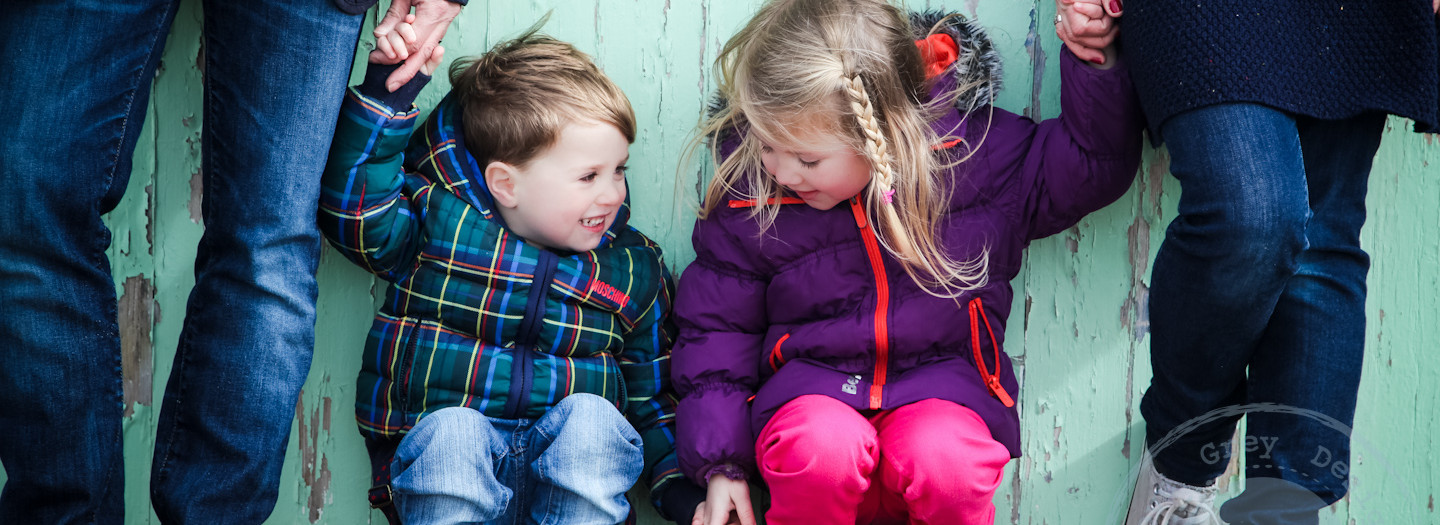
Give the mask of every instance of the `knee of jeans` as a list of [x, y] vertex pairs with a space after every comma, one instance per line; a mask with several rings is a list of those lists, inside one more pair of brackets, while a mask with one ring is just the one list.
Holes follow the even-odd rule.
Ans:
[[488, 427], [489, 423], [484, 416], [477, 411], [466, 407], [447, 407], [423, 416], [405, 437], [396, 453], [397, 457], [417, 457], [427, 448], [436, 448], [455, 451], [470, 450], [489, 453], [489, 433], [476, 431]]
[[[587, 393], [578, 393], [566, 396], [548, 412], [546, 418], [558, 420], [563, 429], [561, 432], [572, 433], [576, 432], [592, 436], [589, 440], [604, 450], [613, 450], [607, 445], [601, 446], [597, 437], [617, 432], [618, 437], [628, 442], [638, 452], [642, 444], [641, 438], [630, 423], [614, 404], [602, 397]], [[543, 430], [547, 425], [536, 425]]]
[[1273, 280], [1294, 274], [1299, 265], [1299, 257], [1306, 247], [1306, 229], [1310, 210], [1291, 206], [1231, 203], [1223, 216], [1203, 218], [1188, 217], [1177, 220], [1167, 236], [1166, 242], [1175, 244], [1179, 251], [1209, 262], [1212, 266], [1212, 279], [1206, 279], [1203, 285], [1222, 295], [1228, 288], [1239, 294], [1251, 295], [1262, 283], [1254, 280]]

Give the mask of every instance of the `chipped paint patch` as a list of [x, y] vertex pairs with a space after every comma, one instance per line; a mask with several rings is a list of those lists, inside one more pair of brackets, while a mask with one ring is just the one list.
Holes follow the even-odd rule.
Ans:
[[197, 169], [192, 172], [190, 179], [190, 197], [187, 202], [187, 208], [192, 222], [196, 224], [202, 224], [203, 177], [202, 170]]
[[1036, 120], [1041, 119], [1041, 107], [1043, 83], [1047, 54], [1041, 46], [1039, 34], [1039, 14], [1037, 9], [1032, 8], [1030, 12], [1030, 24], [1025, 42], [1025, 47], [1031, 59], [1032, 73], [1031, 93], [1030, 106], [1023, 112], [1027, 116]]
[[121, 343], [124, 417], [133, 416], [135, 403], [151, 407], [153, 401], [153, 347], [151, 336], [158, 307], [154, 298], [156, 290], [151, 281], [143, 276], [133, 276], [125, 279], [118, 305], [118, 318]]
[[[333, 500], [330, 492], [331, 472], [328, 466], [328, 457], [320, 451], [323, 444], [327, 444], [330, 438], [332, 399], [327, 396], [321, 398], [321, 404], [307, 416], [305, 409], [305, 396], [303, 390], [296, 405], [296, 418], [298, 426], [298, 443], [301, 454], [301, 463], [302, 493], [307, 494], [306, 503], [306, 512], [310, 523], [317, 523], [323, 514], [324, 506]], [[322, 443], [322, 434], [324, 439], [326, 443]]]

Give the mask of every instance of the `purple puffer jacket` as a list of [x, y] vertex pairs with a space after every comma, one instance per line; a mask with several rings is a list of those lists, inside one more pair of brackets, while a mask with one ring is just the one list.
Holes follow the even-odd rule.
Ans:
[[[1013, 294], [1010, 283], [1021, 268], [1023, 250], [1032, 241], [1060, 232], [1122, 195], [1133, 180], [1140, 158], [1142, 119], [1123, 63], [1105, 71], [1092, 69], [1064, 49], [1061, 61], [1061, 117], [1037, 123], [1006, 111], [983, 106], [966, 120], [954, 109], [933, 124], [936, 131], [965, 139], [949, 151], [962, 153], [969, 144], [980, 144], [973, 157], [950, 170], [954, 189], [949, 211], [939, 228], [943, 244], [955, 260], [969, 260], [989, 246], [989, 285], [954, 299], [937, 298], [920, 289], [878, 242], [853, 202], [823, 212], [802, 204], [784, 205], [772, 229], [762, 235], [743, 202], [721, 203], [708, 218], [697, 222], [692, 236], [697, 258], [683, 273], [674, 306], [681, 332], [672, 352], [672, 377], [680, 395], [677, 444], [681, 469], [702, 485], [712, 470], [728, 462], [754, 474], [756, 436], [778, 407], [801, 395], [827, 395], [860, 410], [886, 410], [930, 398], [949, 400], [975, 410], [1014, 458], [1020, 456], [1016, 377], [1002, 346]], [[962, 63], [968, 50], [991, 48], [974, 27], [951, 27], [951, 35], [961, 42]], [[951, 67], [931, 93], [951, 88], [961, 67]]]

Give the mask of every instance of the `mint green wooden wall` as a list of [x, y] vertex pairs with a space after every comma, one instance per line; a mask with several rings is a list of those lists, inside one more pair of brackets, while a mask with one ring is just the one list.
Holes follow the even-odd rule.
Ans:
[[[1011, 463], [996, 502], [999, 523], [1105, 524], [1123, 502], [1143, 435], [1137, 404], [1149, 381], [1146, 305], [1150, 264], [1174, 209], [1177, 185], [1167, 174], [1166, 152], [1150, 149], [1131, 193], [1075, 228], [1033, 245], [1020, 278], [1007, 339], [1021, 379], [1025, 456]], [[1434, 137], [1409, 133], [1409, 123], [1393, 119], [1376, 162], [1369, 197], [1371, 215], [1362, 240], [1375, 259], [1370, 275], [1366, 369], [1356, 424], [1351, 497], [1324, 513], [1324, 523], [1438, 523], [1433, 497], [1440, 479], [1434, 435], [1440, 431], [1440, 361], [1431, 349], [1440, 347], [1440, 299], [1440, 146]], [[676, 197], [694, 187], [699, 168], [687, 167], [677, 183], [677, 157], [713, 84], [709, 68], [717, 48], [752, 12], [758, 0], [473, 0], [446, 36], [447, 59], [480, 52], [555, 10], [545, 30], [588, 51], [630, 96], [641, 127], [630, 162], [636, 226], [660, 239], [677, 271], [690, 261], [691, 208]], [[166, 50], [126, 199], [107, 219], [117, 235], [110, 250], [120, 302], [124, 360], [127, 523], [152, 523], [147, 487], [155, 421], [193, 277], [193, 255], [199, 236], [201, 73], [198, 69], [200, 2], [185, 0]], [[314, 364], [300, 400], [272, 524], [384, 522], [364, 504], [368, 467], [351, 409], [361, 344], [383, 286], [327, 249], [322, 258]], [[1008, 73], [1000, 107], [1033, 116], [1052, 117], [1058, 113], [1058, 42], [1052, 30], [1053, 0], [911, 0], [911, 8], [942, 7], [978, 17], [1004, 54]], [[440, 77], [419, 98], [420, 107], [432, 106], [448, 86]], [[1232, 494], [1240, 480], [1225, 482]], [[659, 523], [647, 507], [648, 523]]]

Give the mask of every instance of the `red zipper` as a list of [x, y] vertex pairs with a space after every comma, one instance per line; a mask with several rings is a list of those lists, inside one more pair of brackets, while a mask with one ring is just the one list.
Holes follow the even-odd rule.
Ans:
[[[1000, 382], [1000, 373], [1001, 367], [999, 346], [987, 317], [983, 311], [983, 301], [979, 296], [969, 302], [969, 311], [973, 357], [978, 370], [987, 389], [995, 397], [1000, 400], [1005, 407], [1014, 407], [1014, 402], [1010, 395], [1006, 392]], [[995, 358], [994, 363], [995, 367], [993, 373], [988, 369], [984, 362], [980, 344], [979, 322], [982, 318], [991, 341]]]
[[781, 346], [790, 336], [789, 332], [780, 338], [776, 343], [769, 358], [769, 363], [773, 371], [778, 371], [778, 368], [786, 362], [781, 353]]
[[873, 229], [869, 227], [864, 210], [858, 197], [853, 197], [850, 202], [857, 226], [861, 230], [862, 237], [876, 281], [877, 289], [877, 302], [874, 320], [874, 327], [876, 350], [876, 363], [869, 395], [869, 409], [876, 410], [881, 408], [884, 385], [886, 381], [889, 351], [887, 317], [889, 298], [888, 282], [879, 245]]

